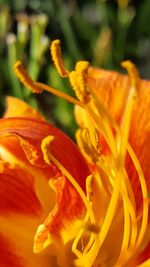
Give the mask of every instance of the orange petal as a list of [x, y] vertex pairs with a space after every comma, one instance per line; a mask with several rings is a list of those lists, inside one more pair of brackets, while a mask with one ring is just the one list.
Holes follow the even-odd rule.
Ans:
[[102, 102], [104, 105], [109, 111], [118, 123], [119, 122], [120, 122], [121, 117], [124, 110], [125, 104], [128, 94], [130, 87], [130, 81], [128, 76], [126, 75], [122, 75], [117, 72], [113, 71], [107, 71], [107, 70], [92, 68], [93, 67], [89, 68], [87, 80], [88, 84], [90, 88]]
[[144, 249], [138, 256], [136, 261], [137, 265], [144, 263], [146, 260], [150, 259], [150, 240]]
[[61, 229], [66, 227], [66, 223], [72, 223], [76, 217], [81, 217], [83, 209], [83, 204], [76, 191], [67, 179], [63, 176], [60, 177], [54, 180], [51, 180], [51, 183], [56, 193], [56, 205], [54, 209], [50, 214], [46, 220], [44, 224], [49, 229], [50, 233], [55, 235], [55, 236], [59, 235], [60, 228]]
[[[40, 267], [41, 265], [44, 267], [48, 267], [50, 263], [49, 257], [45, 256], [35, 256], [32, 249], [33, 245], [33, 240], [36, 228], [45, 216], [44, 210], [43, 209], [36, 194], [34, 186], [34, 180], [31, 174], [25, 169], [15, 165], [1, 161], [0, 170], [1, 168], [0, 181], [0, 236], [2, 235], [0, 244], [1, 254], [1, 262], [2, 266], [6, 267], [11, 266], [26, 267], [30, 266], [35, 267]], [[42, 180], [41, 182], [41, 188], [42, 186]]]
[[72, 233], [70, 232], [70, 228], [76, 220], [82, 217], [84, 212], [83, 203], [76, 190], [70, 183], [66, 178], [65, 176], [61, 176], [56, 179], [52, 180], [50, 180], [50, 185], [54, 190], [56, 193], [56, 203], [54, 209], [51, 211], [42, 225], [40, 225], [35, 236], [34, 245], [34, 251], [37, 253], [46, 248], [55, 238], [55, 242], [60, 242], [61, 238], [64, 238], [63, 233], [66, 229], [67, 230], [68, 240], [72, 237]]
[[[132, 146], [137, 156], [140, 163], [147, 183], [148, 191], [150, 191], [150, 152], [149, 154], [150, 146], [150, 116], [149, 118], [150, 110], [150, 81], [142, 80], [138, 80], [138, 96], [133, 109], [133, 113], [131, 121], [131, 126], [130, 131], [129, 142]], [[126, 75], [122, 75], [114, 71], [107, 71], [99, 69], [93, 68], [89, 68], [87, 82], [90, 88], [102, 102], [109, 111], [110, 113], [115, 119], [117, 123], [120, 123], [122, 117], [126, 102], [129, 91], [131, 86], [129, 77]], [[132, 184], [137, 203], [138, 208], [140, 208], [142, 204], [142, 198], [140, 184], [137, 175], [136, 171], [129, 157], [127, 157], [126, 168]], [[104, 152], [106, 144], [102, 138], [102, 144], [104, 144]]]
[[[39, 161], [41, 167], [41, 164], [45, 164], [42, 153], [41, 148], [41, 143], [44, 138], [49, 135], [55, 136], [51, 146], [51, 152], [54, 156], [66, 169], [77, 181], [85, 191], [85, 180], [89, 173], [88, 165], [79, 151], [75, 144], [62, 132], [49, 124], [45, 122], [27, 118], [8, 118], [6, 119], [0, 119], [0, 128], [1, 130], [0, 135], [2, 136], [10, 134], [16, 135], [23, 140], [25, 140], [25, 143], [22, 142], [23, 149], [28, 159], [32, 162], [32, 157], [35, 155]], [[25, 145], [28, 143], [30, 146]], [[33, 156], [31, 151], [33, 151]]]
[[6, 110], [3, 117], [7, 118], [10, 117], [28, 117], [37, 119], [42, 120], [44, 120], [44, 118], [37, 110], [33, 108], [23, 101], [17, 98], [11, 96], [7, 96], [6, 99]]
[[18, 266], [16, 267], [24, 267], [25, 265], [23, 263], [21, 258], [17, 255], [16, 254], [12, 246], [8, 240], [1, 235], [0, 236], [0, 241], [1, 239], [0, 245], [1, 257], [1, 261], [2, 267], [7, 267], [9, 266], [14, 267]]
[[51, 255], [37, 255], [33, 253], [33, 241], [35, 230], [37, 226], [39, 223], [39, 221], [35, 219], [32, 219], [28, 216], [15, 216], [11, 215], [7, 217], [1, 217], [1, 223], [0, 221], [1, 231], [0, 236], [1, 240], [0, 244], [1, 254], [1, 266], [4, 267], [12, 266], [15, 267], [30, 267], [28, 266], [37, 267], [46, 267], [53, 266], [52, 262], [50, 261], [53, 259]]
[[19, 166], [10, 164], [2, 161], [0, 161], [1, 172], [0, 173], [0, 214], [18, 213], [19, 214], [29, 214], [33, 216], [38, 216], [42, 213], [42, 208], [38, 199], [35, 193], [34, 186], [34, 177], [23, 168]]

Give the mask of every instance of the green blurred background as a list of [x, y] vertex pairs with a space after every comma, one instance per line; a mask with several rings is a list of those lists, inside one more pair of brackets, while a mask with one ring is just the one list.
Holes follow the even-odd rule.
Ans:
[[130, 59], [136, 64], [143, 78], [150, 79], [150, 0], [135, 1], [121, 0], [108, 1], [104, 0], [84, 0], [80, 1], [72, 0], [65, 1], [61, 0], [0, 0], [0, 109], [1, 115], [4, 110], [6, 95], [12, 95], [20, 98], [24, 100], [40, 110], [45, 115], [48, 120], [64, 130], [72, 137], [76, 127], [73, 116], [73, 109], [72, 105], [63, 100], [49, 94], [45, 92], [41, 95], [34, 95], [22, 86], [15, 76], [12, 67], [16, 60], [21, 59], [24, 63], [33, 79], [43, 82], [70, 94], [72, 94], [68, 81], [60, 78], [53, 66], [49, 52], [50, 41], [58, 38], [61, 40], [63, 56], [66, 65], [70, 70], [73, 69], [75, 62], [82, 59], [89, 60], [92, 65], [108, 69], [113, 69], [121, 71], [120, 62], [125, 59]]

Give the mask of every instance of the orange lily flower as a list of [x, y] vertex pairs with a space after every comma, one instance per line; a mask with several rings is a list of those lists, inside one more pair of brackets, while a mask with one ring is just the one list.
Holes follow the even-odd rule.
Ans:
[[[150, 170], [150, 120], [149, 116], [150, 100], [150, 82], [141, 80], [135, 67], [131, 62], [127, 61], [122, 64], [128, 71], [129, 76], [124, 76], [115, 72], [96, 69], [89, 66], [88, 62], [84, 61], [78, 62], [74, 71], [70, 72], [65, 69], [61, 56], [59, 41], [55, 40], [51, 46], [52, 57], [59, 74], [63, 77], [68, 77], [77, 98], [73, 98], [46, 85], [33, 81], [23, 67], [22, 62], [17, 62], [14, 67], [17, 75], [24, 84], [35, 92], [40, 93], [45, 89], [75, 104], [75, 115], [79, 128], [76, 133], [77, 143], [82, 155], [72, 141], [61, 132], [45, 122], [43, 117], [24, 103], [12, 98], [8, 99], [8, 108], [4, 119], [0, 120], [1, 133], [0, 146], [1, 150], [2, 182], [0, 197], [2, 201], [2, 253], [11, 257], [2, 257], [4, 266], [39, 266], [53, 266], [114, 267], [146, 267], [150, 266], [150, 218], [149, 214]], [[39, 254], [34, 255], [31, 248], [34, 239], [34, 252]], [[21, 107], [20, 113], [17, 113], [17, 106]]]

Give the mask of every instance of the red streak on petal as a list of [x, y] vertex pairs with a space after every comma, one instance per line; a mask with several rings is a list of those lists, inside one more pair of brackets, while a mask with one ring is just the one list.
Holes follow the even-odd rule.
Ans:
[[149, 259], [150, 259], [150, 240], [145, 248], [137, 258], [137, 265], [138, 265]]
[[0, 234], [0, 265], [2, 267], [25, 267], [25, 264], [24, 264], [22, 259], [18, 256], [20, 255], [16, 255], [15, 250], [12, 244]]
[[33, 177], [24, 169], [22, 169], [16, 166], [11, 166], [7, 163], [2, 163], [2, 172], [0, 175], [0, 213], [3, 214], [15, 213], [22, 214], [26, 214], [34, 216], [39, 216], [39, 213], [40, 215], [42, 209], [34, 190]]
[[55, 207], [51, 213], [49, 215], [46, 220], [44, 224], [47, 227], [51, 234], [55, 235], [56, 236], [54, 237], [59, 236], [60, 232], [61, 229], [66, 227], [68, 223], [72, 223], [73, 222], [75, 218], [77, 218], [81, 217], [83, 210], [83, 203], [77, 192], [73, 187], [66, 179], [64, 176], [62, 176], [52, 181], [54, 187], [56, 192], [56, 203]]

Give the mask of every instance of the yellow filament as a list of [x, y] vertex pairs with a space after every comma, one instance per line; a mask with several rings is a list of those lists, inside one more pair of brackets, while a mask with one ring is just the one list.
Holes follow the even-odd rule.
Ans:
[[99, 154], [94, 147], [91, 142], [89, 134], [88, 129], [84, 128], [82, 129], [78, 129], [76, 133], [76, 138], [78, 146], [80, 149], [80, 150], [87, 160], [87, 161], [91, 162], [96, 163], [99, 156]]
[[[75, 238], [72, 245], [72, 249], [73, 253], [77, 256], [80, 261], [81, 261], [81, 257], [82, 259], [84, 254], [85, 255], [92, 245], [95, 239], [95, 234], [93, 234], [99, 232], [99, 228], [98, 226], [87, 223], [89, 219], [89, 213], [87, 212], [83, 222], [83, 226], [81, 227], [83, 227], [79, 232]], [[87, 233], [87, 230], [91, 232], [90, 238], [87, 244], [83, 247], [83, 251], [81, 253], [81, 251], [77, 249], [77, 244], [78, 246], [79, 241], [82, 237], [84, 233], [85, 230]]]
[[[137, 235], [137, 223], [136, 216], [135, 201], [132, 188], [129, 178], [127, 175], [127, 173], [125, 173], [127, 186], [127, 190], [129, 195], [129, 202], [128, 206], [129, 205], [131, 220], [131, 230], [132, 228], [130, 238], [129, 250], [133, 248], [135, 244]], [[128, 199], [127, 200], [128, 202]]]
[[[122, 63], [123, 67], [124, 67], [128, 70], [130, 77], [132, 86], [130, 90], [128, 99], [127, 103], [124, 118], [123, 116], [124, 123], [123, 130], [122, 128], [123, 134], [123, 141], [121, 151], [122, 149], [122, 157], [125, 157], [126, 150], [127, 144], [127, 137], [129, 133], [129, 129], [133, 105], [135, 98], [137, 95], [137, 84], [139, 76], [137, 71], [135, 67], [131, 62], [127, 61]], [[145, 231], [147, 227], [148, 211], [148, 206], [147, 189], [145, 179], [142, 170], [138, 161], [131, 147], [129, 146], [128, 145], [128, 150], [131, 157], [134, 163], [134, 165], [138, 173], [142, 191], [143, 197], [143, 216], [142, 223], [136, 246], [134, 249], [137, 249], [143, 238]]]
[[[99, 231], [100, 230], [98, 225], [94, 224], [88, 224], [90, 223], [86, 221], [88, 220], [84, 221], [88, 223], [85, 223], [85, 229], [86, 229], [91, 232], [91, 234], [90, 238], [88, 242], [84, 248], [83, 253], [83, 255], [86, 255], [87, 251], [89, 250], [92, 245], [94, 241], [95, 237], [94, 233], [98, 233]], [[93, 191], [92, 186], [93, 176], [91, 175], [89, 175], [86, 180], [86, 187], [87, 197], [91, 204], [92, 207], [92, 203]]]
[[130, 200], [127, 194], [128, 194], [125, 182], [123, 179], [122, 184], [121, 193], [123, 198], [124, 214], [124, 231], [122, 244], [121, 251], [116, 264], [114, 265], [117, 266], [121, 266], [122, 262], [126, 263], [125, 262], [125, 259], [127, 255], [128, 245], [131, 238], [132, 238], [132, 244], [135, 243], [137, 232], [137, 225], [135, 228], [136, 222], [136, 218], [135, 214], [134, 209]]
[[[129, 243], [129, 237], [130, 239], [130, 243], [131, 243], [130, 247], [132, 248], [134, 245], [136, 240], [137, 232], [137, 228], [135, 210], [134, 203], [132, 194], [133, 194], [131, 186], [126, 174], [124, 174], [126, 178], [127, 185], [127, 189], [126, 191], [126, 187], [125, 180], [122, 180], [122, 184], [120, 189], [120, 193], [122, 194], [124, 206], [126, 206], [126, 215], [128, 211], [131, 218], [131, 227], [130, 236], [125, 233], [123, 237], [124, 239], [121, 250], [120, 255], [117, 262], [119, 263], [122, 259], [123, 255], [126, 256], [125, 250], [126, 252], [127, 248], [127, 245], [125, 248], [125, 243], [126, 245], [128, 241]], [[109, 179], [107, 181], [108, 184], [110, 177], [110, 176], [109, 172], [110, 168], [109, 166], [104, 168], [103, 164], [101, 164], [101, 168], [103, 168], [104, 172], [107, 172], [107, 177], [109, 177]], [[129, 197], [131, 197], [132, 201], [128, 198], [127, 193], [127, 192], [128, 189]], [[125, 227], [128, 228], [128, 222]], [[105, 190], [107, 187], [107, 183], [105, 186]], [[98, 164], [99, 166], [99, 161]], [[129, 231], [128, 232], [129, 234]], [[116, 265], [117, 267], [117, 264]]]
[[[140, 210], [137, 217], [137, 221], [138, 223], [141, 219], [143, 215], [143, 210]], [[149, 195], [148, 193], [148, 204], [150, 207], [150, 202]]]
[[109, 164], [108, 166], [106, 165], [105, 167], [104, 161], [99, 160], [97, 163], [97, 165], [99, 168], [100, 177], [104, 190], [106, 193], [106, 195], [110, 197], [112, 190], [112, 185], [110, 180], [111, 176], [110, 174], [112, 170]]
[[[86, 113], [85, 122], [85, 127], [88, 129], [91, 142], [91, 143], [93, 147], [96, 151], [96, 152], [99, 152], [100, 148], [99, 150], [99, 133], [95, 126], [93, 125], [93, 121], [92, 121], [90, 116], [88, 116], [90, 115]], [[98, 154], [100, 153], [96, 153]]]
[[[141, 186], [143, 198], [143, 214], [142, 218], [141, 227], [138, 234], [137, 239], [137, 240], [135, 239], [137, 234], [136, 235], [136, 231], [138, 230], [133, 228], [134, 232], [133, 231], [132, 234], [131, 238], [132, 238], [130, 243], [129, 252], [131, 252], [126, 255], [126, 261], [129, 260], [131, 253], [134, 254], [135, 254], [139, 247], [142, 241], [146, 231], [148, 222], [148, 201], [147, 192], [147, 188], [145, 180], [141, 167], [137, 158], [131, 146], [128, 143], [128, 151], [133, 162], [136, 170], [138, 174]], [[137, 227], [134, 223], [134, 219], [133, 221], [133, 226], [137, 228]], [[138, 218], [137, 219], [138, 221]]]
[[89, 144], [86, 143], [84, 139], [83, 141], [82, 134], [83, 130], [79, 128], [78, 130], [77, 128], [76, 135], [75, 134], [76, 138], [77, 144], [81, 152], [84, 156], [88, 162], [91, 162], [91, 150], [89, 148]]
[[122, 247], [120, 255], [116, 265], [114, 266], [122, 266], [122, 263], [125, 263], [124, 258], [126, 255], [127, 250], [129, 241], [130, 234], [131, 228], [130, 218], [128, 210], [128, 206], [125, 199], [123, 198], [124, 214], [124, 232], [123, 236]]
[[43, 89], [44, 90], [53, 94], [64, 99], [73, 104], [77, 105], [81, 107], [83, 107], [82, 103], [80, 102], [76, 99], [60, 91], [58, 91], [58, 90], [46, 85], [41, 83], [37, 83], [37, 85], [41, 86]]
[[100, 173], [97, 167], [95, 171], [94, 169], [93, 177], [95, 178], [95, 182], [97, 183], [97, 187], [98, 186], [101, 193], [102, 195], [102, 192], [105, 197], [105, 200], [107, 197], [107, 200], [110, 196], [110, 190], [109, 192], [107, 181], [109, 181], [109, 180], [108, 178], [106, 182], [106, 180], [104, 181], [103, 181], [104, 179], [102, 175], [100, 175]]
[[82, 234], [83, 236], [85, 230], [88, 230], [86, 229], [85, 228], [87, 221], [88, 223], [89, 217], [89, 213], [87, 212], [82, 225], [82, 228], [77, 235], [74, 240], [72, 245], [72, 249], [73, 253], [77, 256], [80, 261], [81, 261], [81, 257], [82, 259], [84, 252], [85, 254], [87, 249], [88, 250], [91, 246], [94, 240], [94, 236], [93, 233], [92, 233], [88, 242], [84, 248], [83, 246], [83, 250], [81, 253], [81, 251], [77, 249], [77, 244], [78, 246], [79, 241], [82, 237]]
[[85, 266], [88, 267], [92, 266], [95, 260], [100, 248], [102, 245], [105, 239], [108, 232], [114, 216], [118, 200], [119, 195], [120, 183], [121, 179], [121, 175], [120, 170], [118, 170], [114, 186], [114, 190], [113, 190], [109, 205], [105, 216], [104, 221], [101, 228], [100, 233], [96, 236], [95, 241], [92, 247], [88, 253], [86, 254], [85, 263], [86, 263]]
[[113, 134], [108, 124], [108, 122], [103, 119], [103, 120], [98, 116], [97, 115], [93, 110], [90, 105], [90, 102], [85, 108], [87, 112], [92, 118], [95, 123], [95, 125], [96, 129], [100, 132], [101, 131], [109, 147], [112, 152], [114, 159], [115, 161], [118, 156], [118, 153], [114, 138]]
[[137, 250], [140, 245], [142, 241], [147, 227], [148, 221], [148, 193], [145, 178], [139, 162], [131, 146], [128, 146], [128, 150], [130, 154], [131, 158], [133, 162], [139, 177], [139, 179], [141, 186], [143, 198], [143, 214], [141, 226], [140, 233], [139, 233], [135, 248], [133, 249], [136, 250]]
[[125, 158], [127, 150], [127, 146], [129, 133], [130, 128], [131, 118], [133, 106], [135, 99], [136, 94], [137, 96], [137, 74], [136, 69], [133, 64], [129, 61], [124, 61], [126, 62], [122, 62], [122, 66], [126, 68], [127, 68], [130, 78], [132, 86], [131, 87], [129, 93], [125, 110], [122, 121], [121, 130], [121, 139], [120, 152], [122, 161], [122, 165], [124, 165]]
[[54, 40], [51, 45], [50, 47], [52, 59], [55, 65], [56, 69], [61, 77], [67, 77], [69, 73], [68, 69], [67, 71], [66, 69], [63, 62], [61, 53], [60, 40]]
[[[91, 247], [92, 246], [95, 239], [95, 234], [98, 234], [100, 230], [100, 226], [97, 224], [89, 224], [89, 222], [88, 222], [86, 223], [85, 224], [85, 229], [86, 229], [91, 232], [91, 235], [89, 241], [84, 248], [83, 253], [83, 258], [84, 258]], [[87, 196], [90, 201], [90, 197], [92, 201], [92, 198], [93, 194], [92, 185], [92, 179], [94, 183], [94, 179], [95, 177], [95, 182], [97, 182], [99, 186], [100, 184], [100, 180], [99, 178], [101, 177], [97, 177], [97, 173], [98, 174], [95, 170], [94, 176], [91, 175], [87, 177], [86, 184], [86, 186]], [[91, 204], [92, 206], [92, 202], [91, 200]], [[99, 199], [96, 200], [99, 201]], [[87, 221], [86, 219], [85, 223]]]
[[92, 101], [90, 102], [93, 102], [98, 112], [98, 113], [102, 118], [103, 120], [105, 117], [105, 121], [106, 119], [117, 132], [119, 129], [118, 125], [117, 124], [114, 119], [109, 112], [105, 107], [100, 100], [101, 99], [97, 99], [97, 98], [93, 91], [91, 91], [92, 98], [91, 96]]
[[[120, 149], [120, 159], [118, 163], [124, 166], [125, 159], [127, 150], [128, 139], [130, 127], [132, 111], [133, 106], [135, 98], [137, 91], [137, 82], [136, 84], [137, 78], [137, 74], [135, 70], [134, 65], [130, 62], [123, 62], [122, 65], [123, 67], [127, 68], [128, 71], [130, 76], [132, 86], [129, 92], [129, 94], [123, 117], [123, 122], [121, 126], [121, 131], [120, 142], [121, 140]], [[123, 260], [127, 250], [129, 241], [130, 231], [130, 218], [128, 212], [128, 208], [126, 204], [127, 204], [124, 198], [123, 197], [124, 213], [124, 233], [122, 247], [120, 255], [117, 262], [116, 266], [120, 265]]]
[[[87, 110], [91, 116], [94, 120], [97, 125], [97, 130], [99, 130], [99, 127], [102, 133], [106, 140], [106, 141], [110, 148], [114, 156], [117, 157], [118, 154], [116, 145], [114, 137], [112, 131], [111, 126], [110, 128], [109, 123], [110, 115], [109, 117], [108, 113], [104, 107], [102, 109], [101, 107], [101, 103], [99, 106], [97, 102], [93, 101], [91, 101], [91, 103], [87, 106]], [[92, 111], [97, 111], [98, 115], [94, 112]], [[93, 97], [92, 100], [95, 100]], [[103, 127], [101, 129], [100, 126], [101, 126]]]
[[82, 257], [82, 252], [81, 251], [77, 249], [77, 246], [82, 235], [83, 235], [84, 229], [82, 228], [74, 239], [72, 246], [72, 252], [76, 255], [78, 259], [81, 259]]

